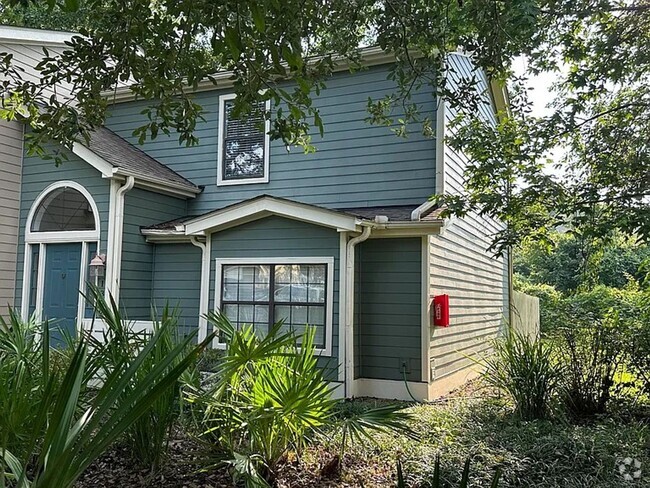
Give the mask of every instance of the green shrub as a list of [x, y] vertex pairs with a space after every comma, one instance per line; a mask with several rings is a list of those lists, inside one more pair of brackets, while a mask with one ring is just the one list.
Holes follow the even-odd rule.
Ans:
[[[117, 306], [109, 306], [105, 301], [97, 299], [98, 290], [92, 290], [92, 298], [97, 304], [97, 312], [103, 317], [107, 326], [100, 339], [92, 341], [93, 355], [97, 360], [100, 375], [107, 376], [113, 371], [124, 366], [131, 366], [153, 336], [157, 336], [156, 343], [134, 374], [133, 381], [126, 386], [123, 393], [125, 398], [132, 394], [132, 389], [138, 387], [145, 378], [167, 357], [171, 354], [180, 342], [180, 335], [178, 329], [178, 311], [165, 306], [159, 318], [152, 310], [153, 328], [151, 332], [135, 331], [129, 321], [123, 318]], [[178, 380], [174, 385], [166, 390], [126, 431], [124, 440], [136, 463], [154, 470], [158, 468], [166, 453], [171, 432], [179, 415], [181, 394], [181, 384]], [[172, 370], [182, 361], [189, 352], [189, 346], [186, 351], [177, 354], [168, 366], [168, 371]]]
[[340, 468], [346, 446], [350, 442], [371, 440], [370, 431], [389, 431], [410, 432], [406, 424], [409, 417], [399, 405], [387, 405], [348, 414], [336, 415], [338, 402], [332, 398], [333, 390], [317, 363], [315, 352], [313, 330], [309, 328], [303, 336], [297, 336], [292, 332], [282, 333], [282, 322], [276, 323], [265, 337], [258, 337], [251, 326], [245, 326], [237, 331], [223, 314], [211, 313], [207, 318], [220, 333], [226, 344], [225, 351], [216, 364], [216, 378], [208, 388], [188, 385], [188, 400], [193, 407], [193, 419], [197, 418], [197, 409], [203, 412], [201, 437], [212, 445], [215, 457], [213, 464], [230, 466], [236, 480], [244, 480], [248, 486], [263, 486], [274, 481], [278, 468], [291, 450], [298, 452], [317, 436], [322, 437], [334, 432], [340, 434], [341, 442], [336, 466]]
[[620, 328], [621, 320], [617, 313], [613, 312], [604, 318], [593, 322], [575, 323], [568, 327], [561, 329], [555, 339], [556, 348], [560, 359], [565, 366], [562, 384], [562, 396], [568, 411], [577, 416], [581, 416], [605, 413], [612, 394], [616, 375], [625, 361], [625, 348], [627, 344], [624, 331]]
[[[189, 345], [193, 339], [191, 335], [175, 346], [145, 375], [140, 375], [139, 370], [164, 338], [168, 324], [163, 324], [148, 339], [130, 363], [122, 362], [98, 381], [93, 369], [98, 363], [99, 351], [88, 346], [83, 338], [78, 342], [65, 369], [63, 379], [47, 373], [49, 365], [49, 347], [44, 346], [39, 360], [44, 376], [42, 387], [36, 392], [37, 414], [32, 419], [31, 432], [24, 455], [20, 456], [7, 449], [0, 449], [0, 484], [9, 479], [18, 488], [71, 488], [86, 468], [99, 457], [131, 427], [141, 416], [146, 414], [158, 400], [177, 385], [179, 376], [196, 360], [212, 337], [188, 351]], [[119, 310], [113, 301], [108, 306], [99, 292], [95, 289], [93, 298], [99, 316], [111, 327], [118, 331]], [[49, 344], [46, 326], [43, 335], [43, 344]], [[19, 334], [16, 341], [22, 340]]]
[[41, 393], [48, 380], [49, 370], [48, 348], [43, 346], [42, 335], [38, 332], [49, 329], [33, 319], [23, 322], [13, 309], [9, 309], [9, 320], [0, 317], [0, 449], [7, 450], [22, 459], [28, 446], [40, 410], [45, 407], [42, 403]]
[[515, 406], [515, 413], [525, 420], [544, 418], [549, 415], [552, 399], [563, 371], [555, 359], [551, 348], [546, 345], [542, 340], [533, 340], [511, 329], [506, 338], [494, 341], [494, 354], [483, 360], [485, 371], [483, 377], [488, 384], [506, 392], [512, 400]]
[[271, 481], [275, 478], [278, 466], [285, 458], [290, 449], [300, 450], [313, 434], [329, 420], [334, 402], [331, 397], [332, 390], [317, 363], [311, 331], [302, 336], [300, 346], [294, 332], [281, 333], [282, 322], [273, 326], [267, 335], [261, 338], [256, 335], [252, 326], [245, 326], [237, 331], [224, 315], [211, 313], [208, 318], [225, 340], [226, 348], [217, 366], [217, 380], [208, 391], [195, 390], [187, 395], [191, 403], [204, 409], [202, 438], [213, 445], [217, 464], [226, 464], [233, 469], [235, 477], [244, 478], [249, 483], [261, 483], [263, 479]]

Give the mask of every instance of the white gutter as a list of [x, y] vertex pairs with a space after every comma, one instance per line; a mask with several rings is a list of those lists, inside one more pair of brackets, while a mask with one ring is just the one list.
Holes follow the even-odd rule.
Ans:
[[111, 209], [113, 213], [113, 223], [112, 236], [109, 236], [109, 245], [113, 244], [108, 258], [110, 263], [110, 276], [107, 276], [106, 296], [110, 293], [117, 304], [119, 302], [120, 282], [122, 258], [123, 237], [124, 211], [125, 194], [133, 188], [135, 181], [134, 176], [128, 176], [125, 183], [114, 192], [114, 204]]
[[192, 236], [189, 241], [195, 246], [201, 249], [202, 254], [201, 277], [201, 281], [199, 307], [199, 323], [198, 342], [201, 342], [205, 340], [207, 336], [208, 321], [205, 315], [208, 311], [209, 291], [210, 259], [211, 247], [210, 243], [211, 239], [211, 235], [207, 235], [206, 242], [199, 242], [196, 236]]
[[345, 275], [346, 283], [345, 289], [346, 293], [345, 336], [345, 348], [344, 352], [345, 372], [345, 397], [350, 398], [355, 395], [353, 390], [354, 373], [354, 332], [353, 328], [354, 320], [354, 296], [355, 246], [369, 238], [372, 230], [372, 225], [365, 225], [361, 234], [349, 240], [346, 247], [346, 271]]

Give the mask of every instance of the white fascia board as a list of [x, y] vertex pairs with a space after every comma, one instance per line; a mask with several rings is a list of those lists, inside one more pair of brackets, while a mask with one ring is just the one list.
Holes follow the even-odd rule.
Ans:
[[[209, 80], [205, 80], [201, 82], [194, 88], [188, 86], [188, 90], [194, 93], [222, 89], [230, 88], [234, 86], [235, 78], [232, 71], [222, 71], [211, 75], [214, 82]], [[368, 67], [395, 62], [395, 55], [391, 53], [387, 53], [377, 46], [361, 49], [361, 66]], [[112, 90], [104, 92], [103, 95], [112, 103], [117, 103], [129, 101], [136, 99], [135, 95], [131, 90], [129, 85], [124, 85]], [[334, 58], [334, 66], [333, 71], [338, 72], [349, 70], [353, 65], [342, 57]], [[319, 61], [323, 57], [316, 57], [308, 61], [312, 63]]]
[[215, 230], [245, 219], [252, 220], [251, 217], [260, 216], [259, 218], [270, 215], [275, 215], [331, 228], [335, 228], [339, 231], [358, 231], [358, 222], [356, 218], [333, 211], [295, 202], [291, 202], [275, 199], [271, 197], [265, 197], [256, 200], [239, 204], [190, 221], [185, 224], [185, 232], [189, 235], [194, 235], [210, 229]]
[[103, 177], [110, 178], [114, 176], [118, 169], [82, 144], [78, 143], [73, 143], [72, 152], [92, 166], [101, 173]]
[[79, 34], [67, 32], [20, 27], [0, 25], [0, 42], [12, 44], [18, 44], [57, 45], [62, 46], [74, 36]]
[[405, 222], [395, 222], [386, 224], [378, 225], [373, 231], [370, 238], [405, 237], [418, 237], [439, 234], [444, 227], [445, 220], [437, 220], [433, 221]]

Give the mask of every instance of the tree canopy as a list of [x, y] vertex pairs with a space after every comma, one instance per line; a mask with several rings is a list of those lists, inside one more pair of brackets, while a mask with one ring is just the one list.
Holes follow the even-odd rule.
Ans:
[[[647, 138], [650, 127], [650, 88], [646, 82], [650, 65], [650, 51], [646, 48], [650, 30], [650, 0], [447, 0], [442, 2], [407, 0], [12, 0], [13, 5], [24, 4], [66, 13], [87, 12], [87, 19], [63, 56], [48, 58], [42, 65], [43, 82], [35, 85], [22, 81], [6, 56], [4, 62], [5, 118], [25, 116], [25, 106], [35, 133], [30, 143], [34, 151], [51, 139], [67, 146], [103, 122], [110, 99], [105, 95], [119, 83], [130, 83], [135, 96], [149, 101], [146, 124], [137, 131], [142, 140], [175, 131], [181, 144], [196, 144], [194, 129], [204, 110], [193, 100], [191, 87], [211, 78], [216, 69], [233, 71], [237, 96], [235, 111], [240, 115], [255, 109], [258, 99], [272, 100], [272, 137], [312, 150], [311, 129], [326, 130], [312, 100], [326, 84], [336, 63], [344, 61], [357, 69], [361, 45], [376, 45], [394, 53], [396, 61], [389, 75], [398, 84], [395, 93], [385, 99], [368, 101], [370, 123], [418, 124], [427, 135], [435, 136], [435, 127], [409, 98], [414, 87], [429, 87], [433, 96], [444, 96], [460, 115], [450, 126], [449, 142], [469, 156], [465, 194], [437, 197], [455, 215], [477, 212], [500, 219], [507, 227], [493, 238], [495, 250], [519, 243], [524, 236], [545, 240], [550, 229], [567, 222], [596, 239], [615, 229], [647, 239], [650, 235], [650, 163]], [[510, 111], [500, 114], [497, 125], [477, 118], [475, 108], [482, 95], [473, 89], [451, 91], [447, 85], [446, 54], [459, 50], [465, 51], [492, 80], [503, 83], [509, 79]], [[552, 115], [544, 118], [532, 117], [523, 80], [514, 79], [511, 67], [514, 58], [526, 57], [530, 75], [547, 70], [558, 74]], [[75, 103], [46, 98], [43, 88], [64, 80], [74, 85]], [[564, 148], [562, 159], [550, 162], [548, 156], [558, 145]], [[407, 114], [393, 121], [397, 106]], [[469, 89], [476, 80], [467, 79]]]

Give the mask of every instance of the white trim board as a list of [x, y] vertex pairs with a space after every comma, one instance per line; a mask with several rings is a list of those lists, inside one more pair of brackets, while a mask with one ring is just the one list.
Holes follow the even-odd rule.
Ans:
[[[328, 358], [332, 353], [333, 327], [334, 285], [334, 257], [330, 256], [320, 257], [293, 257], [288, 257], [248, 258], [244, 257], [240, 258], [215, 258], [214, 310], [219, 311], [221, 303], [221, 295], [222, 269], [224, 265], [242, 265], [267, 264], [324, 264], [327, 266], [326, 299], [325, 306], [326, 310], [325, 325], [325, 345], [324, 349], [314, 349], [319, 354]], [[223, 349], [226, 344], [220, 343], [216, 337], [213, 342], [213, 348]]]
[[265, 217], [270, 215], [274, 215], [332, 228], [342, 231], [357, 231], [358, 222], [355, 217], [338, 212], [317, 207], [310, 205], [267, 196], [263, 196], [242, 202], [191, 220], [185, 223], [185, 233], [189, 235], [200, 235], [207, 230], [216, 231], [231, 226]]
[[[236, 98], [236, 93], [230, 93], [219, 96], [218, 128], [217, 163], [217, 186], [225, 186], [255, 184], [263, 184], [269, 182], [270, 140], [270, 120], [266, 118], [264, 128], [264, 159], [263, 164], [264, 168], [263, 177], [252, 178], [232, 179], [226, 180], [223, 176], [224, 152], [224, 139], [226, 131], [226, 127], [225, 106], [227, 102]], [[270, 109], [270, 100], [265, 101], [265, 109], [268, 113]]]
[[[78, 242], [86, 240], [99, 240], [100, 236], [100, 223], [101, 221], [97, 205], [89, 191], [83, 186], [76, 182], [68, 180], [63, 180], [51, 184], [45, 188], [33, 202], [30, 208], [25, 226], [25, 242], [30, 243], [53, 242]], [[61, 188], [70, 188], [75, 190], [82, 194], [92, 208], [95, 224], [95, 229], [90, 231], [73, 231], [51, 232], [32, 232], [31, 229], [36, 212], [43, 200], [54, 191]]]

